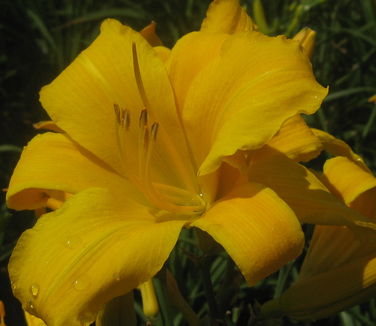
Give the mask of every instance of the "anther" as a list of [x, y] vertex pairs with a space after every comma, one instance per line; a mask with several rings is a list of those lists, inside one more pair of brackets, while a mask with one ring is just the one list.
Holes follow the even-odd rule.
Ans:
[[126, 129], [124, 130], [128, 130], [130, 125], [130, 112], [128, 110], [124, 109], [121, 112], [121, 125]]
[[148, 113], [146, 109], [145, 109], [141, 111], [139, 119], [139, 127], [142, 128], [147, 126], [148, 120]]
[[115, 103], [113, 106], [114, 106], [114, 110], [116, 118], [118, 125], [122, 127], [126, 130], [128, 130], [130, 125], [130, 112], [126, 109], [121, 109], [119, 105]]
[[151, 136], [154, 142], [156, 141], [159, 125], [159, 124], [155, 122], [155, 123], [152, 124], [151, 129]]

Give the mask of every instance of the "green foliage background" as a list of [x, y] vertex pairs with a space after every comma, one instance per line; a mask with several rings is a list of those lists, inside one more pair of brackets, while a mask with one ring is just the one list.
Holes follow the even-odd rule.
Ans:
[[[138, 30], [153, 20], [157, 22], [159, 36], [170, 47], [182, 34], [198, 29], [210, 0], [111, 0], [107, 1], [85, 0], [0, 0], [0, 38], [1, 42], [0, 63], [1, 70], [0, 77], [0, 188], [6, 188], [22, 148], [36, 133], [31, 124], [47, 118], [38, 101], [38, 90], [49, 82], [74, 59], [77, 54], [89, 44], [97, 34], [100, 21], [108, 17], [116, 18]], [[319, 113], [308, 120], [311, 125], [325, 130], [346, 141], [364, 158], [375, 172], [376, 164], [376, 105], [366, 101], [376, 90], [376, 0], [355, 1], [349, 0], [263, 0], [266, 23], [263, 27], [264, 31], [272, 35], [282, 33], [292, 36], [302, 27], [308, 26], [317, 31], [317, 43], [313, 60], [314, 70], [319, 81], [324, 85], [329, 85], [330, 92]], [[240, 291], [230, 297], [231, 315], [228, 319], [228, 325], [247, 325], [251, 314], [249, 307], [257, 300], [261, 302], [280, 292], [296, 277], [300, 260], [286, 267], [254, 288], [248, 288], [238, 279], [225, 279], [229, 276], [226, 257], [219, 257], [213, 262], [212, 277], [214, 288], [220, 292], [222, 284], [240, 284]], [[0, 214], [0, 299], [4, 301], [7, 309], [7, 325], [23, 325], [22, 314], [18, 303], [11, 295], [6, 266], [11, 251], [19, 235], [34, 222], [32, 214], [27, 212], [9, 212], [2, 203]], [[203, 296], [201, 283], [197, 281], [196, 267], [188, 258], [187, 251], [194, 251], [191, 242], [191, 236], [187, 232], [182, 238], [172, 256], [175, 277], [188, 301], [198, 313], [205, 314], [207, 308]], [[375, 300], [366, 303], [319, 322], [299, 323], [286, 319], [278, 323], [282, 325], [340, 325], [347, 326], [376, 325], [376, 309]], [[252, 0], [242, 2], [252, 15]], [[185, 325], [177, 313], [174, 324]], [[5, 196], [3, 192], [0, 196], [3, 204]], [[156, 325], [160, 325], [161, 321], [155, 320]], [[258, 17], [260, 28], [262, 23]]]

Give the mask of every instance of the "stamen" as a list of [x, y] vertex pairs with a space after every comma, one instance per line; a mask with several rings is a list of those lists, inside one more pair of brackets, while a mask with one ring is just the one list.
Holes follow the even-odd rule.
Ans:
[[140, 113], [139, 120], [138, 143], [138, 152], [139, 176], [138, 181], [143, 191], [150, 201], [153, 204], [160, 209], [174, 213], [185, 214], [189, 214], [202, 212], [205, 208], [202, 201], [193, 199], [194, 196], [186, 196], [174, 199], [170, 196], [165, 194], [162, 189], [156, 189], [151, 177], [150, 161], [156, 142], [159, 126], [158, 122], [154, 122], [149, 129], [148, 120], [153, 117], [148, 112], [151, 108], [147, 97], [144, 85], [142, 80], [141, 71], [138, 58], [136, 44], [132, 42], [132, 52], [134, 75], [135, 79], [144, 108]]
[[151, 136], [154, 142], [156, 142], [157, 135], [158, 131], [159, 125], [158, 123], [153, 123], [151, 127]]
[[130, 112], [126, 109], [122, 108], [121, 109], [119, 105], [115, 103], [114, 106], [114, 110], [116, 118], [118, 125], [126, 130], [128, 130], [130, 126]]
[[149, 103], [146, 94], [144, 86], [142, 80], [140, 68], [138, 58], [136, 45], [133, 41], [132, 46], [132, 52], [133, 64], [134, 74], [136, 82], [143, 104], [145, 108], [150, 108]]
[[204, 211], [205, 207], [204, 201], [196, 196], [196, 198], [189, 192], [175, 187], [159, 184], [154, 184], [151, 178], [150, 169], [150, 165], [151, 155], [153, 151], [158, 128], [158, 123], [153, 123], [150, 133], [153, 141], [149, 142], [149, 130], [145, 127], [146, 132], [144, 138], [147, 134], [147, 146], [143, 145], [145, 158], [141, 164], [143, 171], [141, 178], [144, 184], [144, 189], [149, 199], [156, 207], [174, 213], [185, 214], [200, 213]]
[[139, 127], [142, 128], [147, 126], [148, 120], [148, 113], [146, 109], [145, 109], [141, 111], [139, 119]]
[[124, 125], [126, 130], [128, 130], [130, 126], [131, 121], [130, 116], [130, 114], [128, 110], [126, 110], [125, 113], [124, 122], [125, 120]]
[[149, 146], [149, 130], [148, 128], [144, 128], [144, 132], [143, 147], [145, 152], [148, 152]]

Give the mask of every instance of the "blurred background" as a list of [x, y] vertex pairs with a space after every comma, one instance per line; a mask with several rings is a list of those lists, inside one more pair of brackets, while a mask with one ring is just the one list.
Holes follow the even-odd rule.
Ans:
[[[171, 47], [180, 36], [194, 30], [198, 30], [210, 0], [109, 0], [105, 1], [87, 0], [0, 0], [0, 106], [0, 188], [6, 188], [23, 146], [37, 133], [31, 124], [48, 118], [38, 102], [38, 92], [42, 86], [52, 81], [77, 55], [81, 50], [88, 46], [98, 33], [100, 22], [107, 17], [113, 17], [137, 30], [141, 29], [153, 20], [157, 23], [157, 31], [164, 44]], [[351, 0], [281, 0], [257, 1], [247, 0], [242, 2], [252, 17], [256, 12], [254, 7], [262, 3], [264, 10], [264, 16], [258, 12], [256, 21], [263, 32], [270, 35], [283, 34], [291, 37], [303, 27], [307, 26], [317, 31], [317, 43], [312, 61], [315, 73], [320, 83], [330, 87], [330, 92], [319, 112], [308, 120], [310, 125], [327, 131], [349, 143], [357, 153], [361, 154], [374, 172], [376, 167], [376, 105], [367, 100], [376, 93], [376, 0], [355, 1]], [[8, 326], [24, 326], [22, 312], [16, 300], [12, 297], [7, 274], [7, 261], [20, 233], [34, 223], [33, 213], [8, 211], [4, 203], [5, 193], [1, 191], [0, 222], [0, 300], [5, 302]], [[281, 323], [287, 325], [342, 325], [347, 326], [376, 325], [376, 307], [374, 300], [317, 323], [297, 323], [286, 320]], [[250, 314], [248, 306], [257, 300], [267, 299], [278, 277], [277, 273], [253, 289], [243, 287], [238, 299], [239, 315], [236, 325], [246, 325], [247, 316], [241, 319], [243, 315]], [[298, 263], [290, 268], [291, 275], [297, 272]], [[293, 277], [288, 276], [286, 286]]]

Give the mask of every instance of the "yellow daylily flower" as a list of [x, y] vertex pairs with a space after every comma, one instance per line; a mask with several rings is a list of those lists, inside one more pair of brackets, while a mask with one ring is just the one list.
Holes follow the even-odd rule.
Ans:
[[[376, 233], [374, 229], [340, 226], [316, 226], [307, 255], [304, 261], [297, 281], [280, 297], [265, 304], [262, 308], [262, 314], [273, 317], [287, 315], [294, 319], [303, 320], [323, 318], [366, 300], [374, 296], [376, 292]], [[326, 139], [326, 143], [331, 152], [341, 153], [344, 155], [327, 160], [324, 166], [323, 179], [328, 187], [337, 196], [343, 200], [349, 207], [367, 217], [371, 221], [376, 222], [376, 179], [369, 170], [365, 168], [364, 162], [355, 154], [351, 150], [347, 144], [323, 132], [316, 131], [322, 139]]]
[[255, 30], [255, 26], [252, 20], [248, 15], [244, 8], [241, 7], [238, 0], [216, 0], [211, 2], [211, 3], [206, 14], [206, 17], [203, 21], [201, 25], [201, 31], [212, 33], [226, 33], [230, 34], [246, 32], [250, 31]]
[[143, 308], [144, 315], [148, 317], [152, 317], [156, 315], [158, 313], [159, 309], [154, 287], [152, 280], [148, 280], [148, 281], [140, 285], [139, 288], [141, 292]]
[[368, 102], [375, 103], [376, 103], [376, 94], [372, 96], [368, 99]]
[[311, 29], [306, 27], [299, 31], [293, 38], [295, 40], [299, 42], [301, 46], [304, 53], [310, 58], [312, 57], [315, 43], [316, 33], [316, 32]]
[[[54, 325], [86, 325], [93, 321], [104, 304], [149, 280], [160, 270], [176, 242], [182, 227], [197, 227], [209, 233], [233, 258], [250, 285], [254, 284], [299, 254], [303, 243], [303, 235], [294, 211], [303, 219], [308, 216], [312, 220], [329, 206], [333, 211], [342, 206], [310, 172], [287, 156], [299, 160], [299, 150], [287, 145], [288, 132], [280, 129], [290, 119], [301, 113], [311, 114], [317, 110], [327, 91], [316, 82], [309, 62], [297, 42], [280, 37], [271, 38], [254, 31], [232, 34], [227, 31], [190, 33], [179, 40], [166, 58], [140, 34], [110, 18], [102, 24], [100, 36], [50, 84], [41, 89], [40, 100], [53, 122], [63, 133], [45, 133], [34, 138], [24, 150], [12, 177], [7, 195], [8, 206], [15, 209], [39, 209], [52, 204], [56, 210], [40, 217], [35, 226], [21, 236], [10, 260], [9, 269], [14, 292], [27, 311]], [[282, 161], [286, 178], [275, 182], [268, 176]], [[296, 207], [304, 193], [314, 199], [305, 199], [305, 204], [321, 203], [321, 210], [311, 212], [309, 207]], [[330, 224], [347, 222], [337, 216], [328, 215], [324, 221]], [[286, 184], [290, 186], [285, 199], [292, 209], [280, 197]], [[315, 138], [310, 134], [305, 136], [308, 144]], [[279, 137], [278, 145], [271, 140]], [[299, 149], [305, 147], [297, 141]]]
[[46, 324], [41, 319], [34, 316], [26, 311], [24, 311], [25, 317], [26, 322], [27, 326], [46, 326]]

